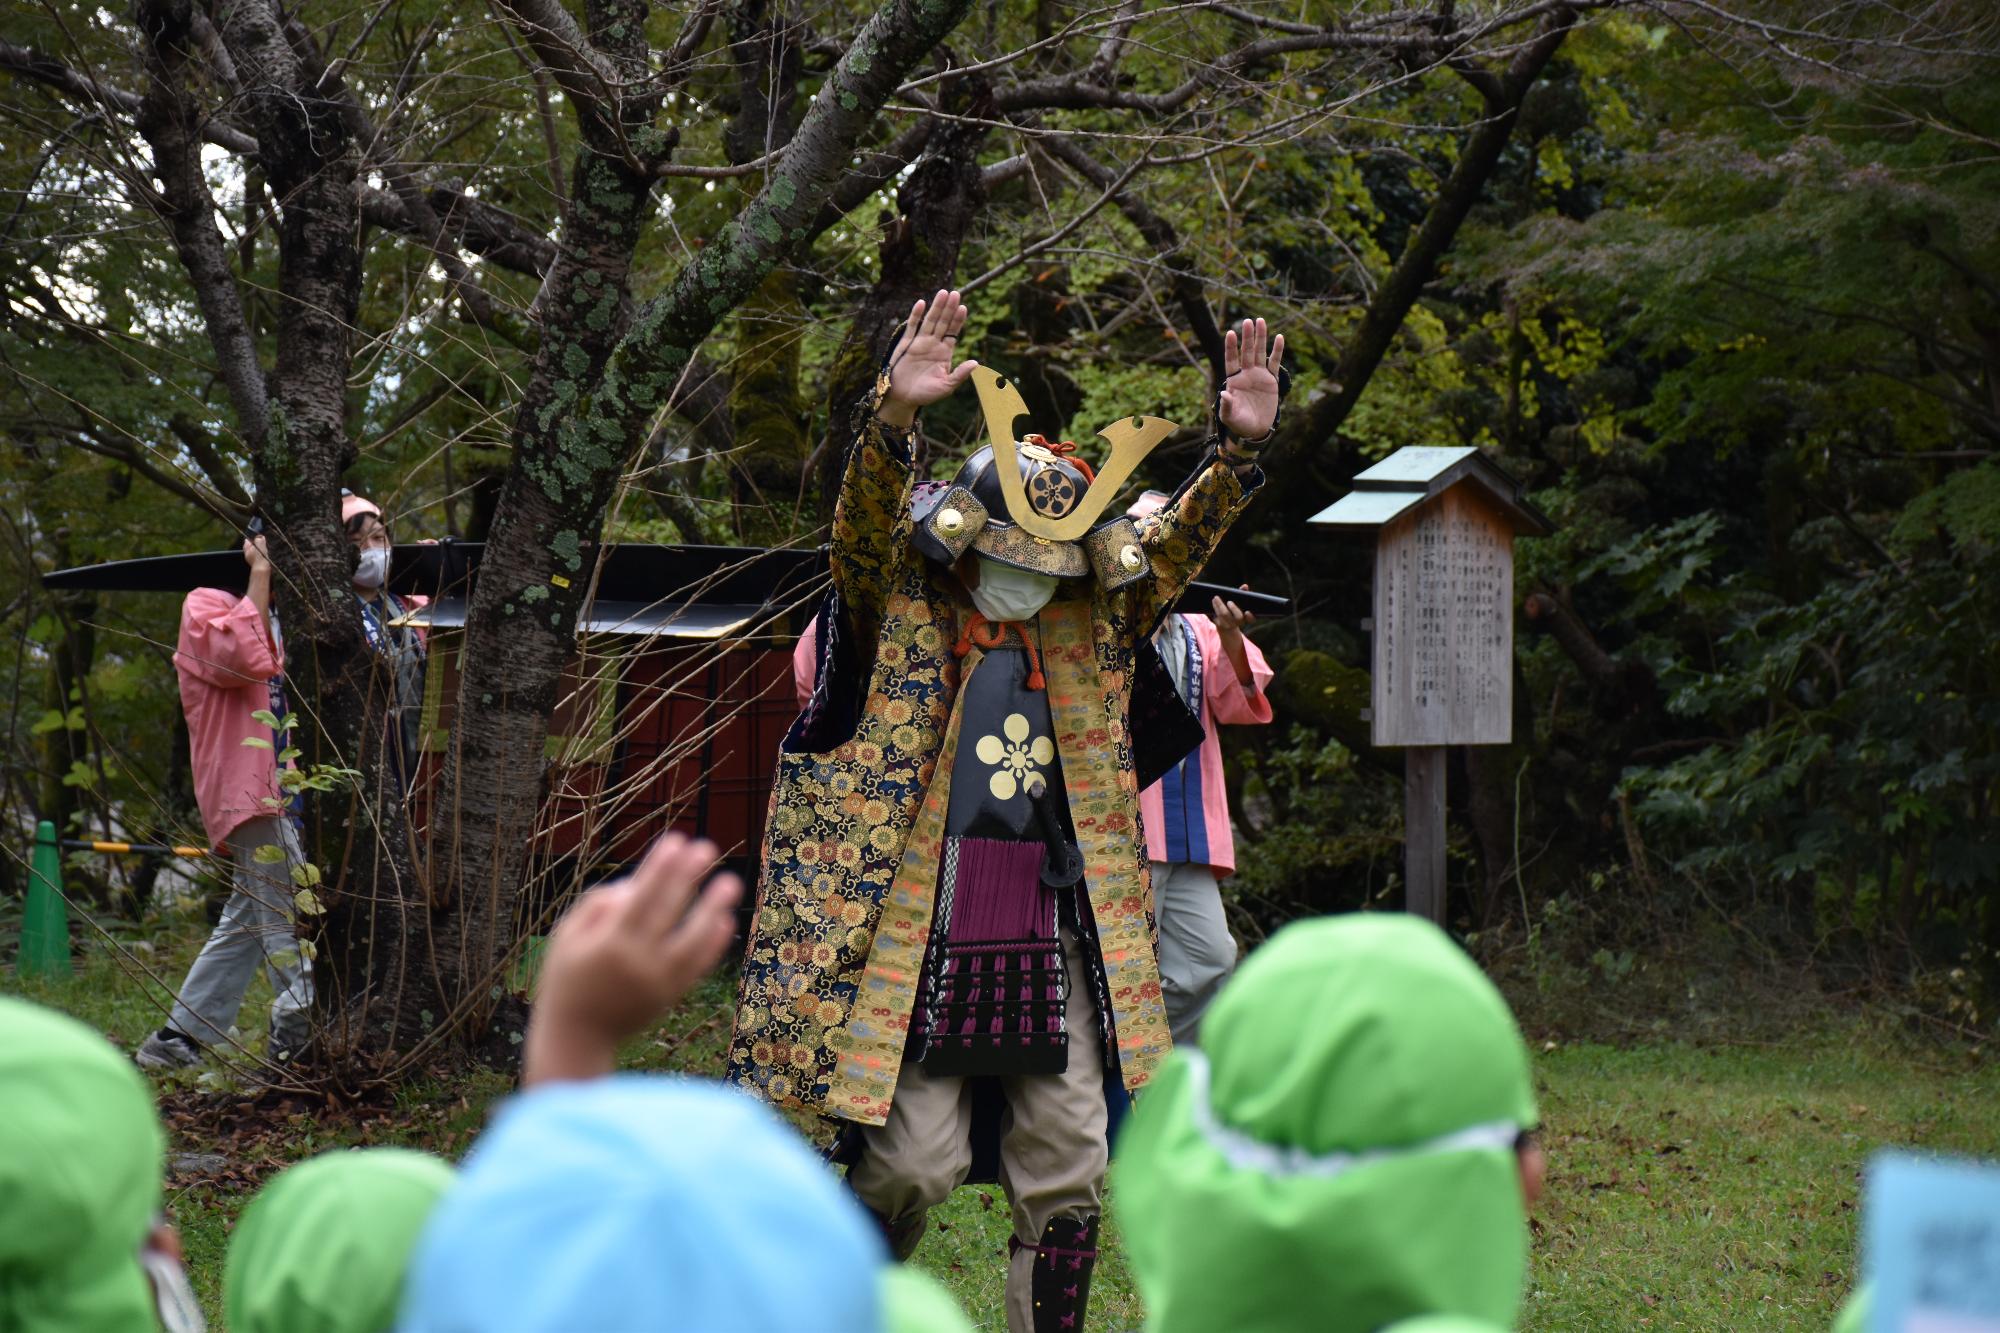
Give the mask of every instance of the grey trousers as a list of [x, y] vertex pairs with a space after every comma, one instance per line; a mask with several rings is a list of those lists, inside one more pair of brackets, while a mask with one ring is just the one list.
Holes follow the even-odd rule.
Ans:
[[[306, 1036], [312, 992], [310, 963], [301, 956], [292, 923], [294, 885], [289, 871], [304, 860], [297, 830], [288, 816], [265, 816], [244, 822], [227, 839], [234, 864], [234, 889], [215, 928], [184, 980], [172, 1009], [168, 1025], [206, 1047], [224, 1044], [260, 963], [267, 969], [274, 994], [270, 1015], [273, 1040], [293, 1044]], [[255, 859], [258, 848], [268, 846], [281, 848], [284, 859], [266, 864]]]
[[[1048, 1222], [1063, 1216], [1086, 1218], [1099, 1215], [1108, 1155], [1103, 1063], [1093, 1002], [1076, 939], [1064, 931], [1063, 942], [1068, 974], [1068, 1068], [1064, 1073], [1002, 1079], [1008, 1109], [1002, 1128], [999, 1181], [1010, 1202], [1015, 1237], [1026, 1248], [1039, 1243]], [[919, 1214], [944, 1201], [965, 1178], [971, 1166], [971, 1098], [965, 1077], [930, 1077], [914, 1062], [904, 1063], [886, 1124], [865, 1131], [867, 1151], [849, 1173], [849, 1184], [865, 1204], [891, 1221]], [[1019, 1248], [1012, 1256], [1005, 1290], [1010, 1333], [1031, 1333], [1033, 1249]]]
[[1150, 862], [1157, 911], [1161, 982], [1171, 1035], [1175, 1045], [1196, 1045], [1203, 1014], [1236, 965], [1237, 945], [1228, 928], [1216, 877], [1206, 864]]

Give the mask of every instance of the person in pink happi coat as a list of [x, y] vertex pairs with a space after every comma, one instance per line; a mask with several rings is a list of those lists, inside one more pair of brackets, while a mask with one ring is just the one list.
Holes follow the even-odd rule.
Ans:
[[[1260, 649], [1242, 633], [1252, 614], [1217, 596], [1210, 616], [1169, 612], [1156, 631], [1153, 640], [1181, 697], [1202, 721], [1205, 735], [1199, 748], [1141, 793], [1141, 808], [1158, 916], [1161, 983], [1172, 1037], [1176, 1045], [1196, 1043], [1202, 1014], [1233, 969], [1238, 951], [1223, 910], [1218, 882], [1235, 871], [1234, 847], [1217, 726], [1270, 724], [1274, 715], [1264, 689], [1274, 675]], [[1149, 490], [1128, 510], [1134, 518], [1144, 518], [1168, 499], [1164, 493]]]
[[[312, 972], [295, 936], [293, 869], [304, 861], [299, 831], [280, 784], [278, 756], [288, 743], [284, 734], [256, 716], [261, 710], [280, 720], [287, 715], [282, 637], [272, 606], [272, 566], [262, 534], [246, 539], [241, 550], [250, 570], [244, 595], [218, 588], [196, 588], [184, 600], [174, 661], [190, 742], [191, 771], [208, 845], [231, 868], [232, 890], [220, 919], [176, 994], [165, 1025], [147, 1037], [133, 1057], [142, 1068], [170, 1069], [199, 1063], [205, 1050], [226, 1045], [249, 985], [263, 966], [272, 986], [269, 1053], [280, 1060], [297, 1050], [309, 1034]], [[362, 497], [344, 492], [341, 520], [358, 556], [353, 582], [373, 647], [395, 660], [399, 697], [390, 714], [399, 731], [421, 701], [421, 636], [389, 624], [404, 606], [383, 594], [392, 549], [377, 506]], [[415, 672], [404, 662], [414, 653]]]

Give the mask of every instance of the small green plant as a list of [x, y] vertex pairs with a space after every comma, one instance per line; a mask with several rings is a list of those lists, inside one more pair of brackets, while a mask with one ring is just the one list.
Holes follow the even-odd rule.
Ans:
[[[253, 719], [271, 728], [275, 737], [283, 739], [282, 749], [275, 741], [255, 736], [244, 737], [242, 745], [254, 748], [276, 749], [281, 796], [263, 798], [266, 805], [280, 811], [306, 791], [326, 793], [357, 785], [363, 775], [358, 769], [332, 764], [317, 764], [301, 770], [296, 764], [303, 750], [289, 741], [297, 722], [296, 714], [288, 713], [281, 718], [269, 710], [255, 710]], [[326, 907], [317, 891], [324, 881], [321, 868], [313, 861], [301, 861], [291, 867], [289, 874], [295, 888], [293, 899], [297, 916], [303, 921], [325, 915]], [[260, 846], [252, 856], [259, 864], [276, 865], [287, 860], [285, 851], [276, 845]], [[299, 954], [309, 961], [318, 959], [317, 943], [303, 932], [298, 939]]]

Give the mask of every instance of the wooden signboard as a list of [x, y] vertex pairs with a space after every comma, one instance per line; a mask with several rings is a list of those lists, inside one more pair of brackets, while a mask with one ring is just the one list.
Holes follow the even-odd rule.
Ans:
[[1355, 477], [1355, 491], [1310, 520], [1317, 525], [1375, 533], [1370, 714], [1373, 744], [1406, 750], [1405, 820], [1407, 909], [1442, 922], [1445, 908], [1445, 746], [1510, 743], [1512, 714], [1513, 541], [1516, 534], [1545, 534], [1553, 525], [1521, 497], [1511, 479], [1472, 447], [1410, 447]]
[[1377, 547], [1374, 586], [1374, 658], [1372, 674], [1372, 742], [1378, 746], [1424, 746], [1458, 744], [1506, 744], [1512, 739], [1512, 528], [1503, 515], [1463, 486], [1422, 502], [1382, 528]]

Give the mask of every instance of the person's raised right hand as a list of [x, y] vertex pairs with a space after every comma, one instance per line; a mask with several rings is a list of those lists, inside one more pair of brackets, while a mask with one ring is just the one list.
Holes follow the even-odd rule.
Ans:
[[271, 562], [268, 556], [265, 536], [261, 534], [244, 540], [242, 552], [252, 574], [265, 572], [271, 569]]
[[978, 363], [969, 359], [953, 367], [956, 343], [968, 315], [958, 291], [939, 290], [930, 302], [915, 301], [890, 361], [888, 391], [877, 411], [887, 424], [905, 429], [914, 421], [916, 410], [949, 395], [964, 383]]

